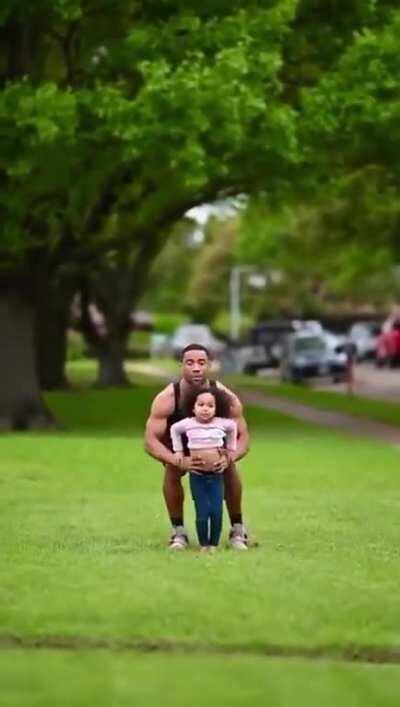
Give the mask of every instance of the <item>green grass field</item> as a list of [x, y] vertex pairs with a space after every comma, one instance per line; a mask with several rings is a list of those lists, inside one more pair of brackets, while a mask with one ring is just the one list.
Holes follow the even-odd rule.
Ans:
[[288, 383], [282, 383], [259, 377], [244, 375], [233, 375], [225, 377], [227, 384], [235, 387], [260, 390], [262, 392], [295, 401], [322, 410], [327, 410], [369, 419], [400, 426], [400, 404], [392, 401], [376, 400], [357, 395], [347, 395], [333, 391], [323, 391], [315, 390], [306, 385], [296, 385]]
[[[400, 666], [368, 664], [367, 657], [399, 661], [400, 634], [399, 561], [400, 450], [382, 444], [358, 441], [255, 408], [248, 409], [253, 448], [242, 466], [246, 518], [259, 546], [246, 553], [235, 553], [223, 543], [216, 556], [200, 556], [196, 550], [191, 502], [186, 498], [187, 520], [193, 542], [189, 552], [172, 554], [165, 548], [169, 530], [161, 495], [161, 467], [145, 455], [142, 448], [143, 425], [155, 385], [143, 384], [126, 391], [85, 391], [49, 395], [49, 403], [64, 425], [59, 432], [5, 435], [0, 438], [1, 539], [0, 580], [0, 704], [5, 706], [102, 705], [272, 705], [276, 707], [342, 704], [350, 707], [400, 704]], [[359, 653], [367, 662], [354, 664], [341, 659]]]

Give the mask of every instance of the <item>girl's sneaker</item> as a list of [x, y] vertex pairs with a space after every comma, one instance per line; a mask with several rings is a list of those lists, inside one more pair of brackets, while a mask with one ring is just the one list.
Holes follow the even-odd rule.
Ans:
[[200, 548], [200, 552], [201, 554], [205, 553], [209, 553], [211, 549], [209, 546], [201, 546]]

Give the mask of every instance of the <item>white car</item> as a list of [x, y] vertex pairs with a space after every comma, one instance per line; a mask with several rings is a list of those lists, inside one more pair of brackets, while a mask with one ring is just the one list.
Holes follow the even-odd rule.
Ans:
[[381, 325], [376, 322], [355, 322], [349, 330], [349, 340], [355, 345], [357, 360], [363, 360], [369, 358], [373, 358], [375, 355], [377, 338], [381, 330]]
[[213, 335], [209, 326], [202, 324], [189, 324], [179, 326], [174, 333], [170, 343], [174, 357], [180, 358], [182, 350], [189, 344], [198, 344], [206, 347], [212, 356], [218, 356], [225, 347], [225, 344]]
[[282, 381], [300, 382], [307, 378], [322, 376], [331, 376], [334, 383], [344, 380], [346, 373], [347, 357], [339, 338], [329, 332], [312, 333], [302, 330], [287, 337], [284, 348], [280, 368]]

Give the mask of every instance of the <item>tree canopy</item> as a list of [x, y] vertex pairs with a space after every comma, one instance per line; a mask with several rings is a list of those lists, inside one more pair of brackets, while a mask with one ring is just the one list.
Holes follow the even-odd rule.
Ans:
[[[383, 188], [390, 215], [382, 216], [387, 234], [397, 218], [394, 203], [398, 165], [398, 56], [396, 44], [400, 20], [390, 0], [250, 0], [245, 6], [237, 0], [199, 3], [179, 0], [140, 1], [106, 0], [39, 0], [34, 3], [4, 0], [0, 12], [0, 212], [2, 222], [0, 292], [16, 305], [25, 294], [24, 317], [43, 294], [43, 283], [72, 275], [85, 279], [90, 297], [103, 307], [116, 343], [115, 354], [121, 357], [127, 307], [144, 291], [152, 262], [163, 246], [174, 222], [194, 205], [231, 193], [266, 194], [275, 201], [314, 196], [320, 201], [329, 186], [342, 206], [348, 178], [361, 189], [362, 178], [352, 177], [377, 165], [375, 202]], [[1, 375], [12, 378], [5, 362], [0, 362]], [[32, 327], [26, 326], [25, 348], [29, 347]], [[10, 383], [10, 398], [5, 408], [8, 417], [13, 394]]]

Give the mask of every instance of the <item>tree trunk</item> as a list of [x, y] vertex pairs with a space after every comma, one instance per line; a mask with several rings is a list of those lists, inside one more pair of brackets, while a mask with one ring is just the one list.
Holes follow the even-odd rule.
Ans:
[[127, 341], [131, 327], [130, 316], [131, 306], [129, 270], [121, 269], [117, 272], [112, 269], [103, 268], [98, 279], [93, 278], [91, 284], [85, 279], [81, 285], [81, 321], [82, 331], [86, 341], [98, 361], [98, 367], [96, 387], [121, 387], [130, 385], [124, 366]]
[[113, 339], [109, 335], [107, 338], [107, 345], [101, 346], [98, 352], [98, 372], [96, 386], [101, 388], [112, 387], [125, 387], [130, 385], [124, 366], [124, 356], [126, 345], [126, 336], [124, 341]]
[[41, 395], [36, 372], [34, 341], [34, 322], [35, 316], [33, 304], [13, 290], [8, 290], [0, 297], [0, 332], [1, 336], [0, 357], [0, 428], [18, 430], [47, 427], [54, 425], [54, 419], [45, 404]]
[[67, 389], [69, 385], [65, 372], [65, 368], [67, 349], [67, 322], [58, 320], [54, 316], [54, 310], [48, 318], [40, 323], [38, 335], [38, 339], [36, 351], [36, 358], [38, 374], [40, 385], [43, 390], [57, 390]]
[[65, 373], [65, 367], [67, 351], [67, 331], [70, 313], [70, 307], [74, 290], [71, 284], [63, 281], [55, 286], [46, 287], [46, 283], [41, 283], [36, 310], [36, 359], [38, 375], [41, 388], [45, 390], [63, 389], [68, 388], [68, 382]]

